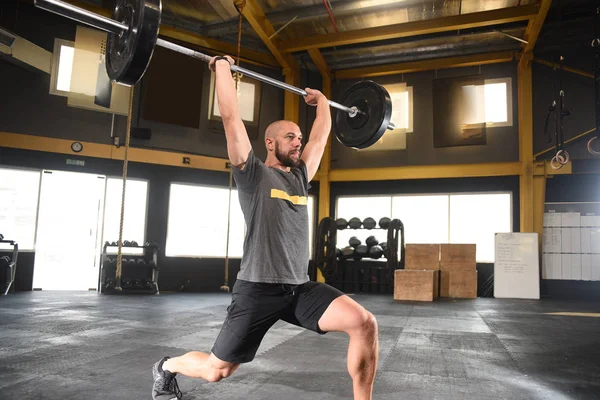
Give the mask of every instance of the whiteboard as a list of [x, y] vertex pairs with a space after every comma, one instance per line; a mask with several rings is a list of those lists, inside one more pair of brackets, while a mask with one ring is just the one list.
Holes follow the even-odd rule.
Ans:
[[540, 293], [538, 238], [538, 233], [496, 233], [495, 238], [494, 292], [494, 297], [499, 298], [509, 298], [540, 299]]

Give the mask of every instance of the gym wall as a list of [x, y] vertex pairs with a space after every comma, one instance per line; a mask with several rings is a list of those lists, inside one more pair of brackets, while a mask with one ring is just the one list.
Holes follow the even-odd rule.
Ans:
[[[169, 193], [169, 186], [171, 181], [228, 186], [228, 173], [207, 171], [137, 163], [128, 163], [128, 177], [149, 180], [148, 204], [146, 228], [146, 241], [157, 241], [160, 247], [158, 262], [160, 269], [160, 290], [179, 290], [182, 284], [188, 279], [192, 281], [192, 289], [217, 291], [223, 280], [224, 259], [190, 259], [171, 257], [165, 257]], [[76, 167], [65, 164], [66, 155], [0, 148], [0, 158], [4, 165], [42, 169], [42, 168], [78, 172], [105, 174], [118, 178], [122, 172], [122, 165], [121, 161], [92, 158], [83, 158], [86, 162], [84, 167]], [[15, 286], [15, 290], [30, 290], [32, 286], [34, 253], [21, 252], [19, 258]], [[230, 275], [234, 280], [239, 268], [239, 259], [231, 259], [230, 264]]]
[[[107, 144], [111, 143], [111, 127], [115, 136], [119, 136], [124, 144], [127, 118], [116, 114], [114, 127], [111, 114], [71, 107], [67, 106], [67, 98], [49, 94], [50, 75], [38, 71], [23, 68], [1, 60], [0, 67], [3, 105], [0, 109], [0, 132], [7, 132]], [[174, 90], [179, 96], [156, 99], [143, 99], [148, 84], [144, 79], [136, 85], [131, 126], [151, 129], [151, 139], [132, 139], [130, 146], [183, 152], [223, 158], [227, 157], [224, 132], [209, 128], [208, 113], [210, 90], [210, 73], [205, 62], [188, 58], [191, 63], [184, 66], [191, 85], [179, 84]], [[10, 10], [3, 5], [3, 12], [0, 16], [0, 25], [52, 53], [55, 39], [75, 40], [76, 24], [65, 18], [36, 8], [31, 4], [19, 4], [18, 21], [14, 21], [16, 10]], [[145, 120], [139, 112], [144, 100], [148, 103], [168, 104], [169, 108], [185, 107], [191, 100], [200, 104], [197, 114], [199, 128], [195, 129], [178, 124], [171, 124]], [[258, 132], [263, 132], [270, 123], [283, 117], [284, 91], [273, 86], [262, 84]], [[171, 76], [181, 74], [178, 63], [164, 61], [165, 55], [172, 52], [163, 49], [156, 61], [159, 69], [154, 75], [161, 75], [169, 82]], [[241, 64], [258, 72], [276, 79], [284, 80], [279, 70]], [[316, 73], [302, 73], [301, 85], [321, 86], [320, 76]], [[266, 154], [262, 134], [252, 141], [257, 155], [262, 159]], [[306, 133], [306, 106], [301, 104], [300, 128]], [[193, 65], [197, 65], [194, 76]], [[157, 67], [151, 62], [150, 68]]]
[[[369, 78], [381, 84], [399, 83], [403, 79], [406, 84], [413, 87], [413, 132], [406, 134], [406, 150], [399, 151], [361, 152], [346, 147], [335, 141], [332, 147], [332, 169], [370, 168], [412, 165], [431, 165], [518, 161], [518, 125], [517, 88], [517, 62], [486, 65], [481, 65], [481, 72], [487, 79], [509, 77], [512, 81], [513, 113], [513, 127], [488, 128], [486, 133], [487, 145], [433, 148], [433, 121], [436, 117], [433, 113], [433, 82], [435, 78], [459, 77], [479, 74], [479, 67], [470, 67], [428, 71], [399, 75]], [[343, 80], [337, 82], [333, 88], [334, 98], [341, 96], [356, 80]]]
[[[519, 176], [507, 176], [505, 177], [471, 178], [391, 181], [351, 182], [331, 182], [331, 215], [335, 217], [336, 198], [342, 196], [363, 195], [391, 195], [453, 193], [492, 192], [512, 192], [512, 199], [513, 231], [519, 231], [520, 220], [519, 187]], [[493, 273], [493, 263], [477, 263], [478, 278], [479, 288], [488, 280]]]

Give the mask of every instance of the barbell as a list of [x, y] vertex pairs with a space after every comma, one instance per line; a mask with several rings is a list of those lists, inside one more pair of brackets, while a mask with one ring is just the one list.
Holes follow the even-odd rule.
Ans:
[[[165, 40], [158, 37], [162, 11], [162, 0], [117, 0], [113, 13], [113, 18], [108, 18], [59, 0], [34, 0], [35, 6], [107, 32], [106, 55], [106, 67], [109, 78], [114, 82], [128, 86], [133, 86], [142, 78], [150, 62], [156, 45], [209, 63], [213, 57]], [[391, 121], [392, 107], [390, 95], [384, 87], [370, 80], [358, 82], [349, 87], [342, 97], [342, 104], [329, 100], [329, 105], [338, 110], [333, 120], [334, 129], [337, 139], [346, 146], [359, 149], [369, 147], [378, 141], [388, 129], [392, 131], [395, 127]], [[302, 96], [307, 96], [307, 91], [236, 65], [231, 65], [230, 70]]]

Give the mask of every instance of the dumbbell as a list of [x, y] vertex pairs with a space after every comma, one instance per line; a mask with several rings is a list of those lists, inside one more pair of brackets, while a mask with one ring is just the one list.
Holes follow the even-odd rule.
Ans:
[[133, 284], [133, 288], [137, 290], [142, 290], [145, 288], [145, 284], [139, 279], [135, 279]]
[[368, 255], [368, 248], [366, 245], [362, 245], [357, 246], [356, 249], [355, 248], [354, 259], [358, 261], [359, 260]]
[[106, 291], [110, 291], [114, 290], [115, 286], [115, 279], [112, 277], [108, 278], [107, 278], [104, 283], [104, 287]]
[[348, 226], [348, 222], [346, 219], [342, 218], [338, 218], [336, 221], [336, 225], [338, 230], [343, 230], [347, 228]]
[[371, 247], [379, 244], [378, 239], [375, 238], [375, 236], [369, 236], [366, 240], [366, 245], [369, 247]]
[[362, 224], [364, 228], [370, 230], [375, 228], [377, 224], [377, 223], [373, 218], [369, 217], [368, 217], [363, 220]]
[[380, 228], [384, 229], [388, 229], [389, 225], [391, 221], [391, 219], [387, 217], [383, 217], [379, 220], [379, 224]]
[[360, 229], [362, 225], [360, 218], [354, 217], [348, 221], [348, 226], [352, 229]]
[[369, 248], [369, 256], [374, 259], [380, 259], [383, 254], [383, 250], [380, 245], [375, 245]]
[[351, 247], [356, 248], [362, 243], [356, 236], [352, 236], [349, 240], [349, 244]]
[[340, 260], [345, 260], [353, 257], [355, 250], [353, 247], [349, 246], [342, 248], [341, 251], [341, 256]]

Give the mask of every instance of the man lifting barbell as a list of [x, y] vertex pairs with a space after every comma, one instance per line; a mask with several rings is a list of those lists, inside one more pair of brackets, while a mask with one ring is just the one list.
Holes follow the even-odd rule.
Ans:
[[211, 382], [216, 382], [231, 375], [241, 364], [252, 361], [266, 332], [280, 319], [321, 334], [332, 331], [345, 332], [350, 337], [347, 365], [352, 380], [355, 400], [371, 399], [378, 358], [378, 327], [373, 315], [349, 297], [327, 284], [310, 281], [307, 274], [309, 247], [307, 197], [310, 181], [316, 173], [329, 136], [331, 121], [328, 100], [320, 91], [307, 88], [305, 100], [309, 105], [316, 106], [316, 115], [305, 150], [301, 149], [302, 134], [298, 125], [290, 121], [277, 121], [268, 126], [265, 133], [265, 143], [268, 153], [264, 163], [256, 158], [238, 110], [238, 101], [230, 69], [234, 59], [220, 56], [210, 60], [209, 68], [216, 72], [216, 87], [219, 110], [224, 124], [229, 158], [231, 162], [245, 220], [248, 227], [240, 271], [232, 291], [232, 301], [227, 310], [227, 316], [210, 354], [194, 351], [175, 358], [165, 357], [153, 365], [154, 384], [152, 393], [154, 400], [182, 398], [176, 379], [177, 374], [204, 379]]

